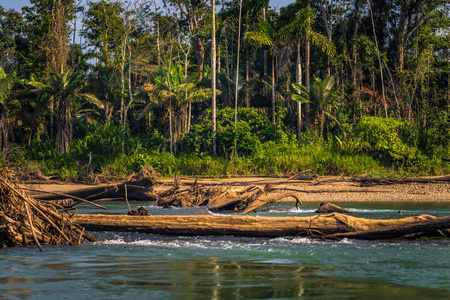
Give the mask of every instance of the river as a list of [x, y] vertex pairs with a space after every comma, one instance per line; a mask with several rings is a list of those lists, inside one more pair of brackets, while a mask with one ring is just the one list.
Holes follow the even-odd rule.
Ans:
[[[0, 249], [0, 298], [13, 299], [103, 299], [117, 297], [125, 299], [334, 299], [450, 299], [450, 240], [437, 238], [414, 241], [320, 241], [296, 237], [275, 238], [201, 237], [166, 236], [147, 234], [102, 232], [92, 234], [103, 241], [73, 246], [44, 246], [44, 254], [36, 248], [14, 248]], [[355, 212], [354, 216], [372, 218], [397, 218], [427, 213], [436, 216], [450, 216], [450, 203], [394, 203], [378, 202], [374, 203], [340, 203], [339, 205]], [[298, 210], [259, 212], [258, 216], [311, 216], [319, 203], [306, 203]], [[197, 209], [176, 209], [166, 210], [147, 204], [133, 202], [132, 209], [142, 204], [153, 214], [186, 214], [195, 213]], [[124, 203], [110, 203], [108, 213], [124, 213], [128, 209]], [[100, 213], [98, 209], [80, 205], [80, 213]], [[289, 208], [286, 204], [278, 207]]]

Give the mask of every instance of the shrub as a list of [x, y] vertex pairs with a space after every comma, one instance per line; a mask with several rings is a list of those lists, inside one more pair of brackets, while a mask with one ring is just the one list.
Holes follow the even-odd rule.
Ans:
[[[218, 155], [224, 157], [230, 156], [233, 150], [236, 138], [236, 142], [237, 154], [245, 156], [251, 155], [259, 149], [264, 142], [273, 140], [277, 137], [281, 139], [287, 136], [281, 129], [278, 129], [261, 115], [251, 108], [240, 108], [238, 111], [238, 121], [235, 129], [234, 120], [234, 110], [230, 108], [225, 108], [217, 111], [216, 139]], [[212, 123], [210, 119], [210, 109], [200, 124], [191, 126], [191, 130], [182, 141], [184, 153], [192, 153], [199, 154], [203, 153], [212, 154]]]
[[365, 117], [361, 119], [356, 128], [356, 136], [365, 142], [368, 142], [371, 146], [370, 152], [373, 157], [389, 165], [391, 164], [398, 165], [404, 163], [408, 164], [413, 160], [417, 159], [417, 149], [410, 146], [404, 142], [401, 137], [404, 130], [409, 129], [406, 123], [397, 119], [374, 117]]

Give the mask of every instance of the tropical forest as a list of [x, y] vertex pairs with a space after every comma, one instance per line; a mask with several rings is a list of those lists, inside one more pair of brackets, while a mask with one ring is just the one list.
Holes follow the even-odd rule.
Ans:
[[445, 0], [390, 0], [372, 1], [350, 0], [308, 0], [286, 1], [275, 6], [267, 0], [133, 0], [72, 1], [68, 0], [31, 0], [29, 5], [18, 10], [0, 7], [0, 165], [24, 174], [36, 174], [65, 181], [103, 182], [113, 179], [123, 179], [150, 165], [162, 176], [186, 175], [225, 177], [232, 176], [282, 176], [308, 170], [321, 175], [403, 177], [450, 174], [450, 3]]

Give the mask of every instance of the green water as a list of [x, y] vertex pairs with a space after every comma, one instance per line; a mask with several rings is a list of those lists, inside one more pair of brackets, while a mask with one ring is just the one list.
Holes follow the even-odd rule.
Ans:
[[[126, 299], [335, 299], [450, 299], [450, 241], [443, 239], [431, 239], [415, 241], [392, 241], [374, 242], [345, 240], [338, 242], [315, 241], [305, 238], [278, 238], [274, 239], [223, 237], [185, 237], [127, 233], [94, 233], [102, 242], [71, 247], [44, 247], [45, 254], [33, 248], [0, 249], [0, 298], [13, 299], [69, 299], [86, 298], [103, 299], [115, 297]], [[347, 203], [341, 205], [354, 211], [356, 216], [374, 218], [395, 218], [426, 213], [438, 216], [450, 215], [450, 204]], [[318, 204], [306, 204], [299, 210], [292, 209], [286, 212], [259, 212], [258, 216], [302, 216], [311, 215]], [[152, 214], [184, 214], [196, 212], [196, 209], [178, 209], [166, 210], [147, 205]], [[121, 203], [108, 204], [109, 213], [123, 213], [128, 208]], [[85, 206], [80, 212], [100, 212]], [[135, 208], [138, 203], [130, 203]]]

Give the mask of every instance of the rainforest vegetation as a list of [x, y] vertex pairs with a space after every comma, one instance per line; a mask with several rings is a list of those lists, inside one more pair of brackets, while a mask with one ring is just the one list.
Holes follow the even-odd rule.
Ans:
[[268, 0], [224, 0], [213, 2], [202, 0], [103, 0], [99, 1], [31, 0], [30, 5], [17, 11], [0, 7], [0, 165], [27, 173], [38, 172], [64, 180], [85, 180], [97, 182], [118, 176], [127, 176], [150, 164], [162, 175], [169, 176], [177, 172], [181, 175], [274, 175], [291, 174], [307, 169], [322, 175], [357, 175], [365, 173], [383, 176], [443, 175], [450, 171], [450, 101], [450, 3], [445, 0], [367, 0], [298, 0], [277, 8], [270, 7]]

